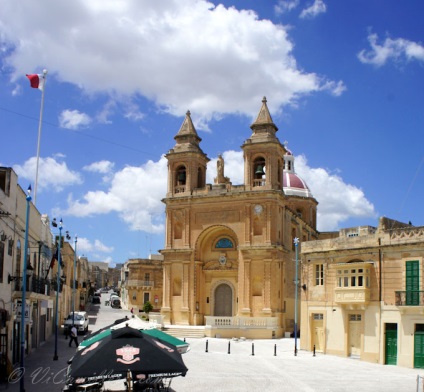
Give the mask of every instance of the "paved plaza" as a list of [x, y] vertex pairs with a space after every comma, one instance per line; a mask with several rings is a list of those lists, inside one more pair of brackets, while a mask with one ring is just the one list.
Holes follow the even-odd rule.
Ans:
[[[176, 392], [191, 391], [225, 392], [250, 391], [261, 391], [348, 392], [385, 391], [402, 392], [423, 390], [422, 379], [419, 380], [419, 389], [417, 389], [417, 376], [424, 376], [424, 370], [403, 368], [396, 366], [387, 366], [362, 362], [356, 359], [343, 358], [317, 353], [315, 357], [311, 352], [301, 351], [294, 357], [294, 339], [254, 340], [235, 340], [208, 338], [186, 340], [191, 346], [191, 350], [182, 356], [188, 369], [186, 377], [175, 378], [171, 384], [171, 390]], [[75, 348], [69, 348], [68, 342], [62, 333], [58, 337], [58, 361], [53, 361], [55, 349], [55, 340], [54, 336], [25, 358], [25, 391], [30, 392], [54, 392], [62, 390], [68, 359], [75, 353]], [[90, 330], [94, 331], [111, 323], [116, 319], [132, 314], [126, 310], [113, 310], [102, 305], [90, 311]], [[7, 385], [0, 385], [0, 390], [7, 387], [9, 392], [19, 391], [19, 382]]]

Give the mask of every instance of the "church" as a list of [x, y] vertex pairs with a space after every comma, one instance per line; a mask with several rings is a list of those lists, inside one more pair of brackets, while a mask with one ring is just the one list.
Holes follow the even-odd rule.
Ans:
[[296, 270], [295, 238], [299, 238], [299, 249], [302, 242], [318, 240], [318, 233], [316, 229], [317, 203], [306, 184], [295, 172], [293, 155], [277, 137], [278, 128], [273, 121], [264, 96], [257, 118], [246, 132], [246, 139], [241, 147], [244, 159], [244, 184], [233, 184], [225, 174], [225, 163], [222, 156], [218, 156], [216, 177], [213, 184], [206, 183], [207, 164], [210, 160], [200, 145], [201, 141], [188, 111], [175, 138], [175, 145], [166, 155], [168, 166], [167, 193], [163, 201], [166, 207], [166, 225], [165, 246], [160, 252], [163, 256], [163, 295], [161, 312], [165, 324], [205, 327], [205, 336], [220, 337], [275, 338], [286, 336], [294, 332], [296, 313], [300, 314], [300, 302], [296, 300], [302, 290], [300, 281], [295, 282]]

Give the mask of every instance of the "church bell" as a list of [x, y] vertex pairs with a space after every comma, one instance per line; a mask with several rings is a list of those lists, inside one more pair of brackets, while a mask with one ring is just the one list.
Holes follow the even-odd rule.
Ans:
[[264, 175], [265, 174], [263, 168], [263, 166], [259, 164], [256, 168], [255, 174], [262, 175]]

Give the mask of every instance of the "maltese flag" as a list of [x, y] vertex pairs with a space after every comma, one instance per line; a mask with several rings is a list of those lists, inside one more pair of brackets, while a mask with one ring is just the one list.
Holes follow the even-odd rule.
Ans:
[[29, 79], [31, 87], [33, 88], [37, 88], [43, 91], [45, 82], [45, 78], [43, 74], [26, 74], [26, 77]]

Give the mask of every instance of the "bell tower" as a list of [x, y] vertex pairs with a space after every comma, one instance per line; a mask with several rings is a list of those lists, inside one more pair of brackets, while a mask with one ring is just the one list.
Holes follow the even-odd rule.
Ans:
[[262, 99], [262, 106], [256, 119], [251, 126], [252, 134], [241, 147], [244, 152], [244, 180], [246, 189], [253, 190], [259, 190], [282, 189], [282, 184], [284, 164], [283, 156], [287, 152], [276, 136], [277, 128], [272, 119], [268, 109], [266, 97]]
[[174, 138], [176, 142], [175, 146], [165, 155], [168, 161], [168, 185], [167, 198], [179, 193], [190, 194], [194, 189], [206, 187], [206, 176], [207, 162], [210, 160], [200, 147], [199, 144], [202, 139], [198, 135], [191, 119], [190, 111], [187, 111], [185, 118], [178, 133]]

